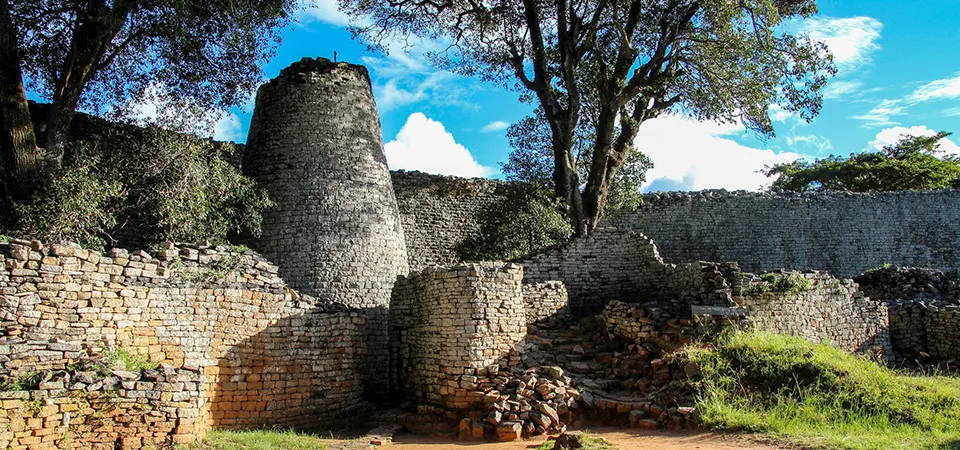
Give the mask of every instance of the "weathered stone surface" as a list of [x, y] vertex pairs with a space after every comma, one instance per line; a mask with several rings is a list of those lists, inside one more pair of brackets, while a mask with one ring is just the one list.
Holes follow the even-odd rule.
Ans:
[[634, 212], [614, 214], [604, 220], [605, 225], [642, 232], [657, 242], [663, 257], [671, 262], [714, 261], [738, 261], [744, 270], [757, 273], [783, 268], [799, 270], [823, 270], [839, 276], [849, 277], [889, 263], [902, 266], [941, 268], [953, 268], [960, 262], [960, 242], [956, 238], [960, 231], [960, 190], [865, 193], [826, 193], [778, 194], [737, 191], [709, 190], [696, 192], [671, 192], [646, 194], [642, 205]]
[[368, 346], [365, 356], [365, 382], [370, 390], [387, 390], [387, 310], [396, 276], [407, 274], [407, 257], [399, 212], [383, 150], [380, 125], [367, 71], [363, 66], [332, 62], [322, 58], [305, 58], [286, 69], [259, 89], [243, 163], [243, 172], [266, 187], [276, 206], [265, 210], [261, 236], [251, 241], [251, 246], [279, 265], [279, 275], [294, 289], [323, 301], [366, 310]]

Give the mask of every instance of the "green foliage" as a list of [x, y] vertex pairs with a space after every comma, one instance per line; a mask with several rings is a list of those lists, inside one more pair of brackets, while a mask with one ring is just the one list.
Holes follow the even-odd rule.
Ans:
[[213, 264], [212, 267], [183, 267], [179, 260], [171, 267], [175, 270], [179, 270], [181, 278], [201, 285], [224, 280], [228, 274], [235, 271], [242, 265], [243, 257], [239, 255], [227, 254]]
[[898, 374], [872, 361], [850, 355], [830, 346], [813, 344], [798, 338], [762, 333], [730, 332], [721, 337], [714, 348], [688, 348], [688, 356], [701, 367], [701, 375], [695, 382], [697, 393], [697, 406], [705, 425], [718, 429], [763, 433], [775, 438], [788, 440], [805, 447], [851, 449], [924, 448], [953, 448], [960, 440], [960, 379], [945, 377], [920, 377]]
[[[512, 148], [509, 154], [507, 162], [500, 165], [507, 180], [525, 182], [535, 185], [545, 192], [553, 191], [554, 154], [550, 134], [550, 127], [543, 115], [542, 109], [538, 107], [533, 116], [528, 116], [507, 128], [507, 136]], [[652, 162], [645, 154], [631, 149], [624, 164], [616, 173], [608, 191], [607, 210], [628, 209], [636, 209], [642, 202], [641, 186], [646, 180], [646, 172], [654, 166]], [[584, 120], [579, 123], [574, 144], [579, 179], [585, 182], [588, 178], [588, 172], [592, 158], [594, 141], [593, 132], [589, 125], [591, 121]]]
[[[585, 450], [617, 450], [616, 447], [604, 439], [596, 437], [590, 435], [590, 433], [585, 431], [575, 434], [582, 438], [582, 447], [576, 447]], [[565, 448], [555, 448], [555, 440], [547, 440], [535, 449], [538, 450], [565, 450]]]
[[550, 195], [534, 186], [522, 183], [511, 183], [501, 188], [502, 197], [479, 212], [478, 217], [481, 227], [479, 235], [460, 244], [457, 249], [459, 256], [465, 260], [507, 260], [522, 256], [569, 238], [573, 234], [569, 222], [560, 211], [556, 202], [552, 200]]
[[153, 370], [159, 367], [159, 363], [151, 361], [144, 355], [133, 354], [126, 350], [118, 348], [107, 352], [103, 355], [104, 359], [104, 363], [109, 369], [122, 364], [124, 370], [134, 372], [139, 372], [143, 370]]
[[20, 219], [18, 235], [55, 242], [66, 240], [74, 241], [91, 248], [100, 248], [106, 244], [104, 238], [118, 223], [115, 213], [122, 196], [122, 184], [116, 180], [106, 179], [95, 165], [83, 164], [66, 168], [60, 177], [48, 179], [46, 184], [35, 194], [32, 202], [28, 204], [15, 204], [14, 209], [15, 213]]
[[760, 282], [750, 286], [746, 294], [759, 296], [769, 293], [801, 293], [809, 289], [812, 285], [812, 281], [801, 274], [794, 273], [788, 274], [779, 274], [771, 272], [760, 275]]
[[225, 242], [229, 234], [258, 234], [262, 221], [261, 210], [272, 205], [265, 191], [223, 160], [235, 150], [231, 144], [215, 145], [210, 141], [187, 135], [148, 128], [114, 126], [85, 140], [74, 143], [61, 177], [52, 178], [36, 195], [32, 203], [17, 207], [19, 217], [18, 234], [47, 241], [72, 240], [93, 248], [120, 242], [127, 246], [145, 248], [163, 241], [202, 241]]
[[203, 443], [198, 446], [200, 449], [209, 450], [324, 450], [329, 447], [320, 437], [307, 434], [302, 434], [292, 431], [259, 430], [228, 431], [224, 430], [213, 430], [207, 433]]
[[852, 154], [847, 158], [832, 156], [812, 162], [801, 160], [764, 167], [763, 173], [769, 177], [777, 177], [770, 189], [774, 191], [814, 192], [829, 191], [844, 191], [857, 192], [960, 188], [960, 158], [953, 155], [938, 156], [940, 140], [951, 134], [946, 132], [941, 132], [934, 136], [905, 136], [895, 145], [888, 145], [878, 151]]
[[[106, 109], [129, 113], [122, 107], [142, 99], [161, 105], [157, 112], [160, 122], [193, 130], [198, 125], [193, 119], [207, 111], [221, 111], [244, 102], [263, 80], [262, 66], [273, 56], [282, 29], [297, 6], [294, 0], [235, 0], [228, 3], [200, 1], [158, 0], [147, 2], [82, 2], [58, 0], [11, 1], [10, 15], [21, 36], [19, 54], [28, 87], [58, 105], [58, 88], [77, 89], [82, 95], [80, 104], [99, 113]], [[93, 72], [88, 75], [75, 71], [85, 63], [91, 63]], [[62, 107], [73, 107], [66, 100]]]
[[30, 371], [17, 376], [8, 378], [0, 382], [0, 392], [5, 391], [26, 391], [38, 389], [43, 374], [39, 371]]

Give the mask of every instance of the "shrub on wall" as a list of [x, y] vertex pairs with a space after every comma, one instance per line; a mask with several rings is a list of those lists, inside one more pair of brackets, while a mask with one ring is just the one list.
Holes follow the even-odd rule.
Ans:
[[73, 143], [70, 157], [65, 160], [62, 176], [49, 179], [29, 204], [15, 206], [17, 215], [16, 234], [48, 241], [69, 240], [96, 247], [119, 244], [141, 248], [165, 241], [226, 241], [228, 235], [244, 233], [258, 235], [262, 221], [261, 210], [272, 205], [265, 191], [223, 159], [235, 151], [233, 144], [216, 144], [206, 139], [150, 128], [114, 126], [103, 132]]
[[524, 183], [511, 183], [499, 188], [504, 191], [499, 200], [482, 209], [478, 214], [478, 221], [481, 229], [479, 235], [463, 242], [457, 248], [458, 255], [465, 260], [507, 260], [517, 258], [569, 238], [573, 232], [568, 220], [560, 211], [557, 204], [549, 194], [534, 186]]

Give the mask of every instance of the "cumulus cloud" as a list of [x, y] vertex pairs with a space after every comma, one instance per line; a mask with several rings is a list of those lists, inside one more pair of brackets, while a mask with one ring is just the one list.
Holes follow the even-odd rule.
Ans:
[[648, 121], [641, 125], [635, 144], [636, 148], [648, 155], [654, 163], [654, 168], [647, 173], [648, 182], [641, 188], [646, 191], [657, 190], [695, 190], [719, 188], [734, 190], [740, 189], [758, 190], [772, 181], [759, 172], [766, 165], [792, 161], [801, 157], [810, 158], [798, 153], [776, 153], [770, 150], [747, 147], [732, 140], [729, 136], [744, 132], [742, 125], [701, 122], [674, 114]]
[[960, 98], [960, 72], [957, 75], [951, 78], [936, 80], [925, 84], [916, 89], [908, 98], [910, 101], [919, 102], [944, 99], [953, 99]]
[[[933, 136], [938, 132], [925, 126], [921, 126], [905, 127], [899, 126], [884, 129], [877, 134], [875, 139], [868, 144], [870, 150], [879, 150], [888, 145], [892, 145], [900, 141], [903, 136]], [[940, 146], [939, 150], [943, 151], [947, 154], [960, 155], [960, 147], [948, 138], [944, 138], [939, 141]]]
[[398, 133], [395, 139], [385, 144], [384, 148], [388, 164], [391, 169], [417, 170], [430, 173], [468, 177], [488, 177], [495, 171], [478, 163], [466, 148], [456, 142], [452, 134], [447, 131], [442, 123], [427, 118], [424, 114], [417, 112], [409, 116], [405, 124]]
[[496, 132], [504, 130], [508, 128], [510, 124], [504, 121], [495, 121], [486, 125], [480, 129], [481, 132], [488, 133]]
[[882, 22], [870, 17], [861, 16], [849, 18], [811, 18], [800, 21], [796, 27], [800, 32], [808, 34], [812, 39], [824, 42], [829, 48], [840, 71], [851, 71], [869, 63], [873, 52], [880, 48], [878, 42], [883, 26]]

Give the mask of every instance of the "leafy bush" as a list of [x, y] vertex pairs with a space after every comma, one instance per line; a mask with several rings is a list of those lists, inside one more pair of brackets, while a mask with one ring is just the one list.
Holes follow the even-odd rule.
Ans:
[[89, 246], [120, 245], [144, 248], [163, 241], [202, 241], [224, 242], [230, 234], [258, 234], [262, 221], [261, 210], [272, 205], [265, 191], [223, 159], [236, 151], [232, 144], [215, 145], [212, 141], [157, 129], [126, 126], [110, 126], [103, 132], [73, 143], [61, 176], [49, 178], [30, 204], [17, 206], [19, 234], [48, 241], [73, 240]]
[[159, 363], [152, 361], [145, 355], [141, 355], [133, 354], [123, 349], [115, 349], [104, 354], [104, 364], [109, 368], [113, 368], [122, 364], [124, 370], [135, 372], [139, 372], [143, 370], [152, 370], [159, 367]]
[[519, 257], [569, 238], [573, 231], [568, 220], [560, 211], [556, 202], [545, 192], [529, 184], [514, 182], [501, 188], [503, 195], [500, 200], [489, 205], [480, 212], [478, 217], [481, 227], [479, 235], [463, 242], [457, 248], [459, 256], [465, 260], [507, 260]]
[[865, 449], [907, 448], [950, 448], [960, 442], [960, 379], [947, 377], [921, 377], [899, 374], [872, 361], [848, 354], [828, 345], [813, 344], [802, 339], [765, 333], [730, 332], [721, 337], [714, 347], [688, 349], [687, 354], [702, 370], [696, 383], [698, 408], [704, 424], [714, 428], [764, 433], [793, 441], [805, 447]]

